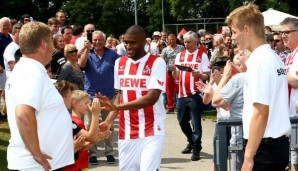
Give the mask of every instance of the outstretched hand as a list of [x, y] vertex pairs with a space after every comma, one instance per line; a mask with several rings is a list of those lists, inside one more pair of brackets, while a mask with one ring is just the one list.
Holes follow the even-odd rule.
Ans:
[[103, 105], [102, 110], [112, 111], [116, 111], [117, 109], [117, 107], [113, 104], [112, 103], [109, 99], [109, 98], [105, 96], [100, 94], [101, 93], [97, 93], [95, 94], [96, 96], [100, 101]]

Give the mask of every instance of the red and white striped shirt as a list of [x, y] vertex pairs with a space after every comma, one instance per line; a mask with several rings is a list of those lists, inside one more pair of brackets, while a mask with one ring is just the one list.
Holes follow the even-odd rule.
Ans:
[[[194, 71], [198, 71], [202, 74], [204, 72], [209, 72], [210, 70], [208, 66], [209, 62], [208, 56], [206, 54], [203, 50], [203, 49], [200, 48], [195, 51], [196, 52], [190, 53], [186, 50], [183, 51], [177, 54], [175, 61], [175, 64], [178, 65], [187, 66], [191, 67]], [[193, 77], [191, 72], [181, 71], [180, 69], [179, 74], [179, 82], [180, 80], [179, 87], [179, 98], [184, 97], [188, 97], [195, 94], [199, 91], [195, 85], [195, 81], [196, 82], [201, 80], [198, 78]]]
[[[147, 94], [150, 89], [157, 89], [165, 91], [166, 69], [166, 65], [164, 60], [148, 53], [142, 58], [136, 61], [129, 58], [127, 56], [118, 58], [115, 64], [114, 85], [115, 89], [122, 90], [121, 95], [120, 104], [128, 102], [133, 101]], [[156, 135], [165, 135], [165, 126], [166, 112], [163, 104], [162, 95], [160, 95], [159, 99], [153, 106], [149, 106], [136, 110], [123, 110], [119, 111], [119, 139], [134, 139]]]

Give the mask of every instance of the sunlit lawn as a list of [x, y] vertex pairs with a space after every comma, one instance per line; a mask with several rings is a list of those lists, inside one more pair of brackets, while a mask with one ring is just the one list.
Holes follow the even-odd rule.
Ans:
[[7, 168], [7, 166], [6, 154], [9, 138], [10, 140], [10, 132], [9, 130], [7, 121], [0, 121], [0, 170], [3, 171], [9, 170]]

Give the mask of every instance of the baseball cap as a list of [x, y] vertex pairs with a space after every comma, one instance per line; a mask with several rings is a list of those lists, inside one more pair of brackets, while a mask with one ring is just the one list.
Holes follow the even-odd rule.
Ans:
[[155, 31], [154, 33], [153, 31], [153, 36], [161, 36], [161, 33], [159, 31]]

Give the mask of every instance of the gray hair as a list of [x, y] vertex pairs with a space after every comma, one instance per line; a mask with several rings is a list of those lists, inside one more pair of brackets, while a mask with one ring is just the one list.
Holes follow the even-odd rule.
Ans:
[[280, 24], [281, 25], [290, 25], [294, 28], [292, 29], [298, 30], [298, 19], [296, 18], [288, 17], [284, 19]]
[[92, 33], [92, 37], [95, 35], [102, 35], [104, 39], [104, 41], [106, 41], [106, 37], [105, 33], [99, 30], [97, 30]]
[[183, 39], [186, 40], [190, 40], [190, 39], [194, 41], [198, 42], [198, 34], [197, 33], [192, 31], [189, 31], [183, 35]]
[[10, 18], [6, 17], [2, 17], [0, 20], [0, 25], [3, 25], [4, 22], [7, 21], [11, 22]]

